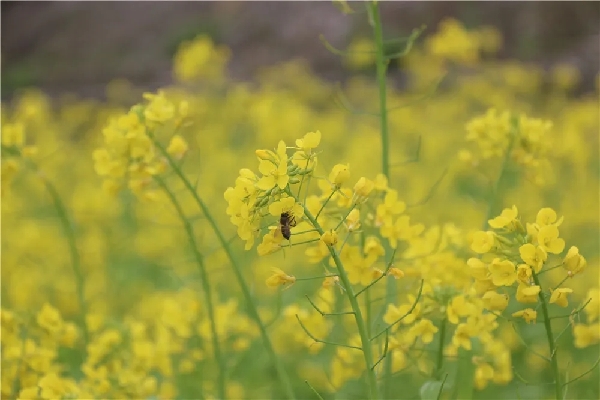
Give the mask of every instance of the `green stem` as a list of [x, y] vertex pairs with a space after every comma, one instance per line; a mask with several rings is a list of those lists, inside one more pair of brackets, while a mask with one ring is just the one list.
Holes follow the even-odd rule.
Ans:
[[[538, 295], [540, 300], [544, 321], [545, 328], [549, 347], [551, 364], [555, 381], [555, 390], [556, 400], [562, 400], [562, 389], [560, 381], [560, 373], [558, 363], [557, 353], [551, 325], [551, 320], [549, 315], [547, 302], [541, 289]], [[540, 282], [538, 276], [532, 268], [532, 274], [535, 284], [541, 288]]]
[[321, 213], [324, 209], [330, 200], [337, 191], [337, 189], [333, 190], [322, 205], [315, 218], [318, 219]]
[[52, 199], [58, 215], [61, 222], [68, 241], [72, 268], [75, 280], [77, 298], [80, 306], [80, 313], [79, 322], [82, 330], [84, 341], [87, 345], [89, 336], [85, 317], [87, 314], [87, 307], [85, 301], [85, 281], [83, 272], [81, 266], [81, 262], [76, 239], [75, 230], [71, 222], [66, 208], [56, 188], [34, 164], [29, 165], [41, 178], [46, 188]]
[[195, 200], [218, 239], [232, 265], [234, 273], [242, 291], [249, 314], [259, 328], [260, 333], [269, 357], [276, 368], [279, 377], [284, 390], [288, 398], [294, 399], [295, 395], [290, 381], [281, 362], [275, 352], [265, 327], [254, 303], [250, 289], [241, 271], [240, 265], [232, 251], [227, 240], [220, 230], [216, 221], [212, 216], [207, 206], [198, 195], [195, 189], [191, 183], [185, 176], [177, 164], [162, 145], [152, 138], [155, 145], [166, 159], [171, 167]]
[[181, 205], [178, 201], [176, 197], [161, 178], [155, 176], [155, 180], [167, 195], [174, 206], [183, 224], [188, 237], [188, 240], [198, 267], [209, 316], [214, 356], [217, 361], [219, 368], [218, 380], [217, 384], [218, 390], [218, 396], [221, 400], [226, 398], [226, 384], [225, 380], [226, 368], [225, 361], [222, 355], [217, 332], [214, 308], [212, 300], [210, 283], [202, 255], [198, 249], [192, 224], [186, 217], [185, 213]]
[[373, 31], [376, 49], [376, 71], [379, 90], [379, 105], [380, 127], [382, 154], [382, 172], [389, 180], [389, 141], [387, 111], [387, 98], [386, 75], [387, 63], [385, 59], [382, 26], [380, 15], [378, 2], [374, 1], [368, 4], [368, 9], [372, 22]]
[[501, 167], [499, 175], [493, 186], [492, 191], [492, 196], [490, 201], [488, 207], [485, 220], [484, 219], [482, 230], [487, 229], [488, 221], [499, 211], [495, 208], [499, 199], [498, 197], [498, 193], [505, 178], [507, 169], [510, 162], [510, 158], [517, 134], [518, 126], [518, 120], [513, 120], [512, 124], [512, 128], [510, 134], [509, 142]]
[[[369, 340], [368, 331], [359, 305], [353, 289], [339, 256], [333, 247], [329, 246], [328, 248], [337, 268], [340, 279], [344, 288], [353, 311], [360, 338], [361, 338], [362, 349], [366, 365], [367, 382], [369, 387], [370, 399], [373, 400], [379, 399], [379, 393], [375, 373], [373, 367], [373, 360], [372, 347]], [[310, 211], [305, 207], [305, 216], [318, 231], [321, 236], [325, 232]]]
[[[376, 77], [378, 84], [381, 146], [382, 174], [385, 175], [389, 183], [389, 143], [387, 95], [387, 84], [386, 79], [387, 61], [385, 58], [383, 32], [378, 1], [373, 1], [368, 4], [367, 9], [371, 21], [376, 50]], [[390, 379], [392, 371], [392, 357], [387, 357], [384, 361], [384, 398], [391, 398], [391, 388]], [[397, 295], [396, 283], [388, 279], [386, 286], [386, 303], [393, 302]], [[386, 249], [386, 253], [388, 253], [389, 249]]]
[[440, 378], [442, 370], [444, 358], [444, 353], [443, 355], [445, 337], [446, 329], [446, 318], [441, 320], [440, 334], [440, 338], [439, 342], [437, 358], [436, 373], [436, 379]]

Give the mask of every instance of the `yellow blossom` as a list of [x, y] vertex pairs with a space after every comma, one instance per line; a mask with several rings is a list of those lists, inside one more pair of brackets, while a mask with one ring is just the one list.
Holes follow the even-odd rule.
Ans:
[[1, 142], [3, 146], [11, 147], [14, 146], [18, 148], [24, 147], [25, 139], [25, 126], [21, 123], [16, 123], [12, 124], [7, 124], [2, 126]]
[[349, 164], [343, 165], [345, 164], [337, 164], [333, 167], [329, 177], [329, 182], [335, 186], [335, 187], [340, 188], [350, 177]]
[[306, 133], [302, 139], [296, 139], [296, 146], [307, 154], [311, 153], [312, 149], [316, 148], [320, 144], [321, 138], [321, 132], [317, 130], [316, 132], [310, 132]]
[[358, 209], [353, 209], [348, 215], [346, 218], [346, 226], [349, 232], [352, 232], [358, 229], [360, 229], [361, 224], [360, 223], [360, 213]]
[[405, 273], [401, 270], [395, 267], [391, 267], [390, 269], [389, 267], [387, 274], [394, 277], [395, 279], [399, 279], [404, 277], [405, 275]]
[[561, 238], [558, 237], [559, 234], [557, 226], [553, 225], [547, 225], [541, 227], [538, 233], [537, 238], [540, 248], [550, 253], [557, 254], [561, 253], [564, 249], [565, 245], [565, 241]]
[[558, 288], [552, 292], [549, 302], [550, 303], [555, 303], [560, 306], [562, 307], [566, 307], [568, 306], [568, 302], [567, 295], [573, 292], [573, 290], [569, 288]]
[[294, 284], [296, 281], [296, 277], [288, 275], [279, 268], [272, 268], [274, 274], [267, 278], [266, 282], [267, 286], [271, 287], [284, 286], [287, 284]]
[[388, 181], [387, 177], [383, 174], [377, 174], [374, 182], [374, 186], [375, 190], [380, 191], [384, 191], [388, 189]]
[[280, 141], [277, 148], [277, 155], [276, 160], [260, 160], [259, 165], [259, 170], [263, 175], [259, 180], [256, 185], [259, 189], [267, 191], [277, 186], [282, 190], [288, 185], [289, 179], [287, 172], [287, 155], [285, 142]]
[[378, 205], [376, 211], [376, 225], [379, 226], [384, 225], [388, 225], [392, 224], [392, 220], [393, 216], [403, 213], [406, 209], [406, 204], [402, 201], [398, 199], [398, 191], [391, 189], [388, 190], [384, 199], [384, 202]]
[[551, 208], [541, 208], [536, 217], [536, 223], [539, 227], [550, 226], [552, 225], [557, 227], [561, 225], [563, 221], [563, 217], [557, 220], [557, 215], [555, 211]]
[[458, 325], [456, 329], [452, 338], [452, 344], [458, 348], [463, 348], [467, 350], [471, 350], [471, 341], [470, 339], [472, 335], [472, 330], [467, 324], [463, 323]]
[[63, 329], [64, 323], [62, 318], [58, 310], [46, 302], [40, 311], [37, 316], [37, 321], [38, 325], [46, 330], [50, 333], [55, 335], [59, 333]]
[[520, 283], [526, 284], [528, 285], [531, 281], [532, 273], [532, 269], [530, 265], [524, 264], [519, 264], [517, 267], [517, 279], [518, 279]]
[[580, 348], [584, 348], [595, 344], [600, 342], [600, 324], [596, 323], [596, 324], [587, 325], [583, 324], [575, 324], [573, 328], [573, 333], [575, 340], [575, 347]]
[[508, 260], [502, 260], [498, 258], [495, 258], [490, 265], [489, 269], [493, 283], [497, 286], [511, 286], [517, 279], [516, 269], [514, 264]]
[[323, 241], [318, 241], [315, 246], [308, 247], [305, 251], [305, 254], [308, 258], [308, 262], [312, 264], [318, 263], [322, 260], [330, 255], [329, 250], [327, 246]]
[[423, 344], [432, 343], [434, 334], [439, 330], [432, 322], [431, 320], [427, 319], [422, 319], [410, 328], [410, 334], [411, 334], [420, 339]]
[[448, 321], [454, 324], [459, 324], [459, 317], [464, 317], [470, 314], [472, 310], [472, 306], [467, 300], [464, 295], [459, 295], [454, 297], [446, 309]]
[[321, 241], [327, 245], [330, 246], [337, 244], [338, 240], [338, 235], [336, 231], [332, 229], [333, 230], [326, 231], [321, 237]]
[[398, 240], [409, 241], [419, 236], [424, 230], [424, 225], [420, 224], [410, 225], [410, 217], [406, 215], [401, 215], [393, 225], [384, 225], [381, 229], [381, 235], [389, 240], [390, 246], [395, 249], [397, 246]]
[[377, 258], [385, 255], [385, 250], [381, 244], [378, 238], [374, 236], [368, 236], [365, 241], [364, 249], [363, 250], [364, 254], [368, 257], [373, 257]]
[[517, 289], [516, 298], [518, 302], [525, 303], [534, 303], [538, 301], [538, 295], [541, 290], [540, 286], [535, 285], [533, 286], [523, 284], [519, 284]]
[[537, 316], [537, 312], [530, 308], [526, 308], [528, 309], [521, 310], [513, 313], [512, 316], [515, 317], [522, 317], [527, 323], [531, 323], [536, 321]]
[[269, 205], [269, 213], [273, 216], [280, 217], [280, 215], [287, 212], [291, 214], [298, 223], [300, 219], [304, 214], [304, 209], [301, 204], [297, 203], [293, 197], [284, 197], [279, 200], [274, 202]]
[[498, 293], [494, 291], [488, 291], [483, 295], [483, 299], [485, 306], [488, 310], [497, 311], [502, 311], [508, 306], [509, 300], [508, 295]]
[[575, 246], [571, 246], [563, 260], [562, 265], [567, 271], [569, 276], [573, 276], [583, 271], [586, 267], [587, 263], [584, 257], [579, 254], [579, 249]]
[[257, 251], [259, 255], [263, 256], [274, 252], [280, 249], [283, 238], [281, 232], [278, 228], [270, 229], [269, 233], [264, 235], [262, 243], [257, 246]]
[[493, 248], [495, 241], [495, 236], [493, 232], [489, 231], [477, 231], [473, 236], [473, 240], [471, 244], [471, 249], [475, 252], [479, 254], [483, 254], [489, 252]]
[[514, 230], [515, 225], [516, 227], [518, 212], [517, 208], [514, 204], [511, 208], [507, 208], [502, 211], [501, 215], [495, 218], [488, 221], [489, 224], [492, 228], [497, 229], [506, 228], [510, 230]]
[[167, 148], [167, 152], [176, 159], [181, 159], [185, 154], [188, 150], [188, 145], [186, 141], [179, 135], [174, 135], [171, 139], [169, 144]]
[[468, 268], [469, 266], [471, 276], [477, 280], [485, 280], [489, 278], [489, 271], [487, 265], [478, 258], [470, 258], [467, 262]]
[[364, 201], [368, 197], [375, 187], [375, 183], [372, 181], [364, 177], [361, 177], [354, 186], [354, 193], [360, 201]]
[[547, 254], [545, 250], [540, 246], [534, 246], [531, 242], [523, 245], [519, 248], [519, 252], [522, 260], [526, 263], [533, 268], [536, 273], [540, 272], [544, 263], [547, 259]]

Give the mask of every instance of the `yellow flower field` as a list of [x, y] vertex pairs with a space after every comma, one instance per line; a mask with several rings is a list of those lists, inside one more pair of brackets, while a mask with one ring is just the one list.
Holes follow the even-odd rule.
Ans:
[[[499, 60], [494, 56], [503, 43], [500, 34], [487, 26], [468, 30], [457, 20], [445, 20], [424, 39], [419, 29], [393, 49], [384, 42], [377, 3], [367, 4], [365, 19], [371, 22], [372, 38], [357, 38], [346, 51], [322, 41], [356, 75], [342, 85], [323, 81], [298, 61], [267, 68], [250, 82], [236, 82], [226, 75], [231, 52], [205, 35], [181, 44], [172, 64], [175, 83], [150, 94], [116, 78], [106, 89], [106, 101], [63, 96], [55, 100], [32, 88], [2, 106], [2, 223], [1, 394], [6, 399], [529, 399], [599, 399], [600, 321], [600, 155], [600, 79], [595, 92], [576, 97], [570, 92], [580, 78], [578, 70], [561, 64], [548, 71], [513, 60]], [[385, 78], [389, 61], [398, 61], [410, 78], [401, 89]]]

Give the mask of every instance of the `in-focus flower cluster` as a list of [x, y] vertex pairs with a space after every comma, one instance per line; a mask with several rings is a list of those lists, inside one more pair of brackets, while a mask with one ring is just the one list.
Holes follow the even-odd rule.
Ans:
[[562, 260], [557, 266], [562, 266], [566, 272], [566, 276], [557, 287], [551, 288], [545, 293], [539, 276], [544, 273], [549, 262], [564, 252], [565, 242], [559, 235], [559, 228], [564, 218], [557, 218], [556, 212], [550, 208], [543, 208], [538, 212], [535, 222], [522, 225], [515, 205], [502, 211], [500, 215], [488, 221], [492, 230], [477, 232], [473, 235], [471, 249], [483, 257], [469, 259], [468, 264], [475, 281], [475, 288], [485, 301], [489, 310], [501, 312], [508, 306], [509, 299], [506, 288], [517, 288], [513, 295], [518, 303], [532, 306], [513, 313], [513, 317], [521, 317], [529, 323], [537, 322], [537, 313], [535, 305], [540, 301], [540, 296], [548, 297], [546, 302], [567, 308], [569, 295], [574, 291], [570, 288], [562, 287], [563, 281], [580, 273], [585, 269], [586, 259], [580, 255], [577, 247], [572, 246]]
[[298, 203], [291, 192], [292, 186], [298, 187], [298, 194], [304, 185], [308, 186], [308, 181], [313, 175], [317, 162], [317, 156], [314, 150], [319, 144], [321, 139], [321, 133], [317, 131], [308, 133], [301, 139], [296, 140], [295, 152], [289, 158], [287, 154], [288, 149], [284, 141], [280, 141], [275, 150], [257, 150], [259, 176], [251, 170], [246, 168], [240, 170], [234, 187], [229, 187], [225, 192], [224, 196], [228, 204], [227, 213], [230, 217], [230, 222], [236, 226], [239, 237], [246, 242], [245, 249], [249, 250], [253, 247], [255, 240], [266, 227], [261, 225], [270, 219], [274, 225], [269, 226], [258, 249], [259, 254], [265, 255], [279, 249], [284, 238], [282, 228], [281, 219], [286, 218], [284, 230], [291, 229], [298, 224], [303, 216], [304, 211], [302, 205]]

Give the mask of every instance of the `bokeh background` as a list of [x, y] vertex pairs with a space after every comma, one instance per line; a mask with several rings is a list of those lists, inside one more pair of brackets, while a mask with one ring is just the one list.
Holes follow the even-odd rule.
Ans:
[[[321, 131], [318, 175], [326, 177], [335, 163], [350, 163], [349, 189], [362, 176], [372, 179], [381, 171], [381, 144], [377, 112], [378, 96], [373, 60], [359, 51], [372, 48], [366, 12], [345, 15], [330, 2], [2, 2], [2, 395], [8, 399], [44, 386], [46, 399], [64, 396], [108, 398], [217, 398], [217, 375], [202, 283], [177, 213], [164, 196], [123, 190], [116, 195], [105, 190], [93, 152], [111, 145], [102, 133], [143, 99], [142, 92], [164, 88], [169, 101], [188, 114], [178, 132], [189, 146], [181, 167], [197, 188], [239, 258], [255, 304], [268, 327], [269, 335], [299, 398], [318, 398], [303, 382], [307, 379], [326, 398], [366, 398], [362, 361], [331, 346], [318, 346], [297, 326], [296, 313], [316, 336], [349, 343], [356, 329], [352, 319], [326, 320], [305, 301], [305, 294], [340, 312], [348, 306], [337, 287], [322, 287], [322, 279], [298, 282], [285, 292], [265, 285], [274, 265], [298, 277], [323, 277], [323, 264], [313, 263], [305, 245], [259, 258], [255, 247], [246, 252], [227, 213], [224, 192], [234, 184], [241, 168], [257, 169], [256, 149], [273, 149], [281, 139], [289, 145], [309, 131]], [[523, 221], [532, 222], [541, 207], [552, 207], [565, 219], [559, 230], [568, 246], [575, 245], [588, 261], [587, 268], [567, 283], [574, 291], [569, 299], [572, 309], [595, 297], [578, 320], [591, 334], [577, 341], [566, 317], [555, 323], [561, 330], [561, 374], [575, 377], [592, 368], [600, 350], [593, 329], [599, 318], [600, 215], [599, 90], [600, 2], [381, 2], [385, 38], [403, 37], [424, 24], [429, 26], [407, 57], [391, 60], [388, 93], [392, 172], [389, 186], [397, 189], [413, 222], [425, 224], [427, 241], [443, 232], [452, 249], [414, 260], [407, 256], [397, 262], [408, 274], [399, 283], [398, 305], [409, 305], [423, 273], [449, 294], [459, 292], [457, 281], [470, 283], [465, 261], [474, 255], [467, 242], [474, 230], [481, 229], [493, 201], [494, 215], [515, 203]], [[283, 398], [275, 368], [265, 351], [224, 251], [192, 198], [170, 170], [164, 176], [185, 210], [205, 260], [212, 289], [219, 339], [227, 366], [228, 398]], [[512, 364], [494, 365], [495, 356], [480, 353], [494, 368], [479, 370], [477, 398], [549, 398], [551, 374], [547, 363], [532, 352], [548, 355], [543, 325], [504, 322], [493, 334], [500, 351], [512, 357]], [[466, 140], [467, 124], [493, 108], [552, 122], [551, 129], [538, 119], [531, 122], [521, 150], [543, 149], [533, 157], [538, 167], [528, 171], [512, 164], [495, 200], [490, 188], [498, 174], [500, 159], [472, 162], [482, 152]], [[410, 350], [393, 366], [398, 378], [389, 387], [415, 399], [431, 375], [436, 341], [421, 353]], [[598, 398], [598, 368], [568, 388], [571, 397]], [[374, 330], [383, 327], [383, 289], [375, 286], [372, 296]], [[348, 58], [332, 54], [319, 39], [320, 33], [337, 48], [359, 50]], [[566, 273], [557, 267], [545, 276], [548, 285], [560, 283]], [[156, 134], [164, 146], [172, 139], [175, 121]], [[447, 358], [448, 371], [458, 377], [457, 359]], [[62, 218], [49, 182], [67, 213]], [[64, 233], [65, 220], [71, 223], [74, 238]], [[512, 300], [508, 313], [524, 307]], [[533, 384], [517, 379], [512, 367]], [[403, 48], [389, 45], [386, 55]], [[557, 315], [571, 311], [552, 306]], [[311, 192], [321, 193], [314, 181]]]
[[[107, 83], [117, 77], [128, 79], [139, 87], [156, 88], [172, 82], [171, 59], [181, 41], [203, 33], [209, 34], [216, 42], [231, 47], [233, 57], [228, 69], [233, 79], [250, 79], [259, 68], [279, 62], [299, 58], [304, 59], [318, 75], [330, 79], [343, 79], [348, 73], [337, 59], [321, 45], [317, 34], [321, 33], [331, 42], [342, 48], [358, 35], [369, 33], [362, 14], [346, 16], [329, 2], [260, 1], [238, 2], [20, 2], [2, 1], [2, 97], [11, 96], [17, 88], [32, 85], [44, 88], [48, 93], [55, 94], [66, 91], [89, 96], [102, 96]], [[502, 33], [504, 44], [498, 55], [500, 59], [513, 58], [547, 67], [566, 61], [581, 70], [582, 79], [577, 91], [591, 90], [600, 61], [600, 4], [596, 2], [414, 2], [391, 1], [382, 4], [382, 18], [387, 37], [406, 36], [411, 30], [425, 24], [430, 28], [424, 35], [431, 34], [442, 18], [455, 17], [467, 26], [492, 25]]]

